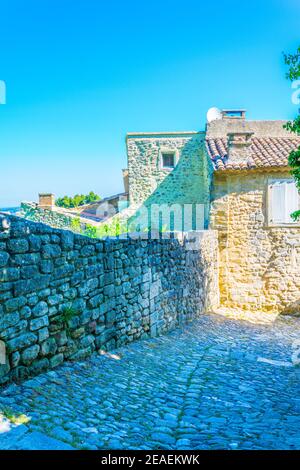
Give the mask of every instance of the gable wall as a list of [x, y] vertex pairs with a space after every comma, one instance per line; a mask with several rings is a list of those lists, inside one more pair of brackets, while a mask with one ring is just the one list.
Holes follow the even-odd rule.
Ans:
[[[176, 204], [206, 204], [208, 214], [211, 174], [204, 146], [204, 133], [188, 133], [141, 135], [128, 135], [127, 142], [129, 185], [129, 200], [131, 208], [137, 208], [142, 205], [148, 208], [154, 204], [165, 204], [169, 205]], [[160, 161], [161, 151], [168, 149], [177, 151], [178, 161], [176, 166], [172, 171], [161, 168]]]

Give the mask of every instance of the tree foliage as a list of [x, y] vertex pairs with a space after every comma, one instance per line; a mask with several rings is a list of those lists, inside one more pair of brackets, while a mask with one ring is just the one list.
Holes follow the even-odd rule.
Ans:
[[297, 80], [300, 76], [300, 45], [295, 53], [293, 54], [284, 54], [285, 65], [286, 64], [289, 68], [288, 67], [288, 72], [286, 74], [287, 79], [292, 80], [290, 81]]
[[[284, 57], [285, 64], [288, 66], [288, 70], [286, 74], [286, 78], [291, 81], [300, 79], [300, 45], [295, 54], [285, 54]], [[291, 152], [288, 159], [288, 163], [292, 169], [291, 172], [296, 182], [298, 190], [300, 190], [300, 146], [299, 148]], [[300, 135], [300, 110], [298, 110], [298, 114], [293, 121], [288, 122], [283, 126], [289, 131], [295, 134]], [[290, 215], [296, 220], [300, 218], [300, 212], [299, 210]]]
[[65, 196], [56, 200], [56, 205], [60, 207], [69, 208], [76, 208], [80, 206], [98, 201], [102, 198], [92, 191], [90, 191], [88, 195], [77, 194], [73, 197], [67, 196]]

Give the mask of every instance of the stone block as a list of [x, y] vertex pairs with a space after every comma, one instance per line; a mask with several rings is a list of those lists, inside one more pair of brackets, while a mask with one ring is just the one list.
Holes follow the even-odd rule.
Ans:
[[32, 265], [30, 266], [23, 266], [20, 271], [21, 277], [23, 279], [30, 279], [38, 274], [39, 272], [38, 266]]
[[23, 254], [16, 254], [14, 257], [14, 264], [18, 266], [31, 265], [33, 265], [39, 263], [40, 259], [40, 254], [38, 253], [25, 253]]
[[47, 259], [48, 260], [41, 260], [40, 265], [41, 272], [45, 274], [48, 274], [53, 272], [54, 266], [52, 261]]
[[22, 349], [31, 345], [37, 342], [37, 338], [38, 339], [36, 335], [32, 333], [25, 333], [21, 335], [15, 338], [14, 338], [7, 342], [7, 347], [10, 352], [13, 352]]
[[41, 246], [41, 240], [39, 236], [32, 234], [28, 237], [29, 245], [29, 247], [30, 251], [37, 252], [40, 250]]
[[13, 254], [17, 254], [26, 253], [29, 249], [29, 244], [27, 240], [28, 239], [17, 238], [19, 239], [8, 239], [7, 244], [7, 248], [9, 252]]
[[4, 305], [5, 307], [6, 312], [13, 312], [23, 307], [26, 303], [26, 297], [23, 296], [17, 297], [7, 300]]
[[30, 322], [30, 330], [33, 331], [39, 330], [39, 329], [49, 325], [49, 321], [47, 316], [43, 316], [32, 320]]
[[14, 285], [14, 295], [17, 296], [34, 292], [41, 290], [48, 286], [50, 282], [50, 276], [46, 275], [40, 275], [32, 279], [17, 281]]
[[29, 367], [29, 371], [30, 375], [36, 375], [41, 373], [49, 369], [49, 360], [46, 358], [44, 358], [33, 362], [33, 364]]
[[50, 368], [54, 368], [61, 364], [64, 360], [64, 355], [61, 353], [60, 353], [50, 358], [49, 362], [50, 364]]
[[56, 342], [58, 346], [65, 346], [63, 345], [67, 344], [68, 340], [66, 331], [63, 331], [55, 335]]
[[63, 302], [64, 298], [63, 295], [59, 294], [54, 295], [50, 296], [49, 296], [47, 300], [48, 300], [48, 304], [51, 306], [54, 306], [62, 302]]
[[20, 316], [18, 312], [15, 312], [3, 315], [3, 313], [1, 316], [1, 310], [0, 312], [0, 330], [8, 328], [18, 323], [20, 318]]
[[32, 312], [33, 317], [41, 317], [47, 314], [49, 309], [47, 303], [44, 301], [39, 301], [35, 307], [33, 307]]
[[42, 356], [46, 356], [50, 355], [52, 356], [56, 353], [57, 349], [57, 345], [55, 339], [55, 338], [50, 337], [41, 344], [41, 354]]
[[49, 338], [49, 331], [47, 327], [45, 327], [41, 329], [38, 332], [38, 340], [40, 344], [42, 342]]
[[26, 366], [30, 365], [38, 355], [39, 354], [40, 346], [36, 344], [32, 346], [28, 348], [27, 348], [23, 351], [21, 355], [21, 359], [22, 363]]
[[9, 254], [6, 252], [0, 252], [0, 268], [1, 268], [7, 265], [9, 258]]
[[20, 277], [20, 272], [19, 268], [14, 268], [8, 267], [6, 268], [1, 268], [0, 271], [0, 282], [6, 282], [15, 281], [19, 279]]
[[61, 255], [61, 247], [56, 244], [45, 244], [47, 245], [43, 245], [41, 251], [42, 257], [45, 259], [50, 259], [58, 257]]
[[74, 246], [74, 235], [72, 232], [62, 231], [61, 236], [61, 246], [63, 250], [72, 250]]

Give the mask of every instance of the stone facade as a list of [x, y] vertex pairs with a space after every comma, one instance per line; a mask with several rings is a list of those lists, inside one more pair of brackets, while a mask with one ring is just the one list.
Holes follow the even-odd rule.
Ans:
[[277, 172], [257, 171], [215, 173], [212, 196], [211, 219], [210, 226], [218, 232], [220, 262], [219, 271], [220, 302], [222, 306], [229, 308], [233, 311], [239, 309], [264, 312], [291, 313], [300, 312], [300, 272], [299, 268], [300, 256], [300, 226], [272, 226], [268, 221], [268, 183], [270, 178], [283, 178], [290, 177], [289, 171], [275, 171]]
[[99, 349], [107, 350], [143, 337], [154, 336], [168, 331], [178, 325], [194, 318], [206, 310], [211, 310], [218, 301], [218, 266], [217, 241], [215, 231], [204, 231], [196, 244], [190, 237], [179, 240], [174, 238], [154, 240], [97, 240], [11, 216], [1, 216], [0, 221], [0, 340], [6, 349], [6, 363], [0, 366], [0, 383], [19, 380], [56, 366], [66, 360], [78, 360]]
[[[129, 188], [129, 201], [131, 210], [137, 208], [142, 205], [148, 209], [155, 204], [159, 205], [164, 204], [170, 207], [174, 204], [180, 205], [191, 204], [195, 207], [197, 203], [205, 205], [204, 226], [206, 226], [208, 220], [211, 174], [212, 170], [206, 155], [204, 141], [206, 135], [202, 132], [186, 132], [182, 133], [148, 134], [128, 134], [127, 139], [128, 170]], [[162, 153], [174, 151], [176, 164], [174, 169], [162, 168]], [[153, 229], [154, 222], [150, 221]], [[197, 228], [195, 222], [193, 228]], [[167, 225], [168, 230], [171, 227]]]

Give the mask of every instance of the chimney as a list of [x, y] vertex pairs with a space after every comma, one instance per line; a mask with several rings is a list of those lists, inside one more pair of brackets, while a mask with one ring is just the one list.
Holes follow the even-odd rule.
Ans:
[[228, 159], [233, 162], [243, 162], [247, 161], [250, 156], [250, 152], [252, 141], [253, 132], [233, 132], [227, 134], [228, 140]]
[[51, 193], [40, 193], [39, 196], [39, 200], [38, 207], [44, 209], [53, 210], [53, 209], [55, 205], [55, 195]]
[[123, 169], [122, 171], [123, 177], [123, 179], [124, 189], [127, 194], [129, 191], [129, 182], [128, 173], [128, 169]]

